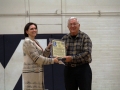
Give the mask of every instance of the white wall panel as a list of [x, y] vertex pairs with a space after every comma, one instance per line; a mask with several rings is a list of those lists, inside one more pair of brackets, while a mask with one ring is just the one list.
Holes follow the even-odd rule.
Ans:
[[66, 13], [74, 13], [89, 12], [97, 12], [99, 10], [103, 12], [118, 12], [119, 11], [120, 13], [120, 0], [66, 0]]
[[61, 25], [38, 25], [38, 33], [41, 34], [52, 34], [61, 33]]
[[0, 17], [0, 26], [1, 30], [0, 28], [0, 34], [23, 34], [24, 32], [25, 21], [25, 17]]
[[61, 16], [31, 16], [30, 18], [30, 22], [34, 22], [38, 24], [48, 24], [57, 25], [61, 25]]
[[3, 80], [5, 80], [4, 75], [5, 77], [4, 70], [4, 69], [2, 65], [1, 66], [1, 61], [0, 63], [0, 83], [1, 87], [0, 85], [0, 90], [4, 90], [5, 84], [4, 86], [5, 81]]
[[61, 10], [61, 0], [29, 0], [30, 6], [30, 13], [56, 13], [56, 10]]
[[[61, 16], [59, 16], [59, 13], [61, 13], [61, 0], [39, 0], [35, 1], [33, 0], [29, 0], [30, 8], [30, 16], [31, 14], [30, 18], [30, 22], [34, 22], [38, 24], [39, 29], [38, 33], [59, 33], [63, 32], [61, 30]], [[52, 14], [52, 15], [49, 14], [53, 13]]]
[[24, 0], [0, 0], [0, 14], [20, 14], [23, 13], [21, 14], [25, 13], [25, 5]]

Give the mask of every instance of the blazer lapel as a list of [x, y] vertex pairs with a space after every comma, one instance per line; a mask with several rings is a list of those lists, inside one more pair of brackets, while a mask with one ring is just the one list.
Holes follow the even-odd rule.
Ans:
[[38, 49], [43, 52], [43, 49], [37, 41], [35, 40], [34, 42], [37, 48]]

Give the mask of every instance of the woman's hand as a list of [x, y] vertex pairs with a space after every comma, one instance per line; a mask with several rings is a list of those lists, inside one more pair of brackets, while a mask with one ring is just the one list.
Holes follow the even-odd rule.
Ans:
[[51, 48], [52, 44], [50, 41], [47, 47], [49, 50]]
[[56, 58], [58, 57], [54, 58], [53, 57], [54, 63], [59, 63], [59, 60]]

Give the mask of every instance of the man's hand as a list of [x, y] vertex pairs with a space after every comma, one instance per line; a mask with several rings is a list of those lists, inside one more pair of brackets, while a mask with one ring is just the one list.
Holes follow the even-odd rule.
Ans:
[[66, 58], [65, 62], [71, 62], [72, 61], [72, 57], [70, 56], [66, 56], [63, 58]]

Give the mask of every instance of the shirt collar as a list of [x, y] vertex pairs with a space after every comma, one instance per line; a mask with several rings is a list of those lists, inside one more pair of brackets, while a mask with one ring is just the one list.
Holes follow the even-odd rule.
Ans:
[[[80, 34], [81, 32], [80, 29], [76, 37], [76, 38], [80, 38]], [[68, 36], [71, 40], [72, 38], [70, 34], [69, 32]]]

